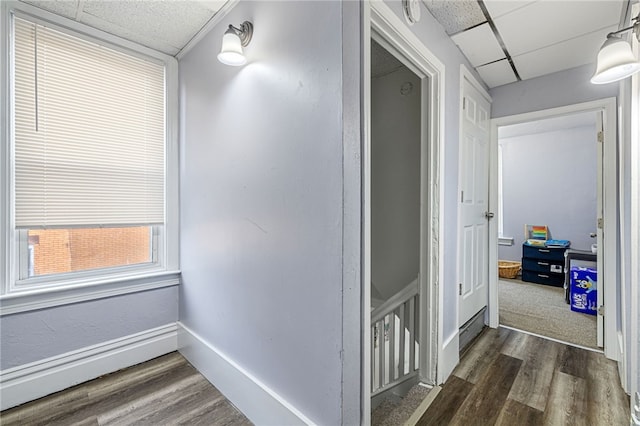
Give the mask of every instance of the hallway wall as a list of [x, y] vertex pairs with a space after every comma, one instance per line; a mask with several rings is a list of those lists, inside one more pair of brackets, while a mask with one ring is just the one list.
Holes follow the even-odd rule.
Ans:
[[517, 82], [493, 88], [489, 92], [493, 99], [491, 118], [496, 118], [568, 105], [618, 96], [618, 84], [593, 85], [589, 81], [594, 71], [595, 64], [574, 68], [535, 78]]
[[[264, 408], [248, 396], [254, 387], [247, 388], [248, 379], [263, 386], [294, 412], [316, 424], [360, 423], [360, 342], [343, 342], [344, 330], [360, 335], [360, 300], [358, 275], [352, 274], [356, 281], [343, 284], [343, 268], [353, 269], [346, 245], [359, 246], [359, 233], [354, 242], [342, 218], [360, 205], [343, 203], [346, 181], [343, 164], [349, 144], [343, 141], [344, 81], [352, 81], [345, 69], [357, 63], [358, 53], [342, 55], [358, 38], [343, 43], [343, 27], [359, 29], [359, 4], [334, 2], [241, 2], [180, 61], [181, 135], [181, 263], [180, 322], [209, 354], [194, 365], [216, 385], [225, 374], [214, 362], [215, 357], [231, 360], [245, 378], [226, 389], [236, 393], [227, 397], [257, 424], [290, 424], [281, 417], [269, 417]], [[246, 51], [249, 63], [242, 67], [227, 67], [215, 59], [227, 24], [253, 20], [254, 36]], [[355, 283], [358, 292], [347, 317], [343, 313], [343, 299]], [[183, 353], [196, 360], [193, 347], [182, 347]], [[344, 367], [355, 354], [358, 364]]]

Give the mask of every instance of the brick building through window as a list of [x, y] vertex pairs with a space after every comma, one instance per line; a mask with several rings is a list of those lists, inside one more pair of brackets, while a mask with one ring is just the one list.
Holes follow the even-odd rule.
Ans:
[[140, 227], [112, 228], [94, 228], [29, 230], [28, 234], [29, 246], [33, 253], [30, 257], [29, 276], [35, 276], [79, 271], [146, 263], [152, 261], [151, 246], [151, 239], [152, 227], [148, 226]]

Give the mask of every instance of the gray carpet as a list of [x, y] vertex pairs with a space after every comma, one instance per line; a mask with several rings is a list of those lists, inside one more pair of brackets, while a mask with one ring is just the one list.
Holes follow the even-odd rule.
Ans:
[[514, 280], [499, 279], [499, 320], [500, 324], [582, 346], [597, 349], [596, 322], [596, 316], [570, 311], [570, 305], [564, 302], [564, 289]]
[[382, 402], [373, 412], [371, 416], [371, 422], [372, 426], [397, 426], [405, 424], [427, 396], [432, 389], [416, 384], [412, 388], [407, 395], [398, 402], [393, 401], [389, 399]]

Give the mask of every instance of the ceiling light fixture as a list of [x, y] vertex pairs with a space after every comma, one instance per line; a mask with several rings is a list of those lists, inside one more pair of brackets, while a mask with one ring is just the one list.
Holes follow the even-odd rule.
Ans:
[[222, 44], [221, 50], [217, 57], [220, 62], [227, 65], [236, 66], [240, 66], [246, 64], [246, 57], [244, 56], [242, 47], [246, 47], [251, 40], [253, 32], [253, 27], [252, 23], [248, 21], [244, 21], [239, 28], [230, 25], [224, 34]]
[[639, 71], [640, 71], [640, 62], [633, 53], [632, 48], [630, 43], [622, 39], [619, 35], [628, 31], [632, 31], [640, 43], [640, 15], [634, 19], [635, 24], [629, 27], [608, 34], [607, 39], [602, 46], [597, 56], [597, 61], [596, 72], [590, 81], [594, 84], [605, 84], [621, 80]]

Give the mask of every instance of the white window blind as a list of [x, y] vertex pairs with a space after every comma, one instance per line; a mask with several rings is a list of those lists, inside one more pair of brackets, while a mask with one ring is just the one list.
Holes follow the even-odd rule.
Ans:
[[164, 223], [165, 151], [165, 70], [163, 65], [107, 48], [19, 18], [15, 18], [14, 57], [14, 97], [15, 225], [20, 228], [157, 224]]

